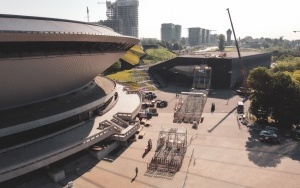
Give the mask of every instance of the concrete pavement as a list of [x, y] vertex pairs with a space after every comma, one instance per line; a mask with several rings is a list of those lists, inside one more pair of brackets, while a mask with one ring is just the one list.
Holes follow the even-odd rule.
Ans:
[[[174, 93], [169, 93], [160, 91], [156, 93], [160, 99], [167, 100], [170, 102], [167, 108], [157, 110], [160, 116], [152, 118], [150, 127], [143, 129], [147, 131], [143, 139], [139, 139], [133, 143], [111, 163], [105, 161], [101, 161], [89, 172], [84, 174], [73, 182], [76, 187], [161, 187], [203, 187], [207, 188], [212, 187], [292, 187], [299, 187], [300, 183], [299, 144], [298, 142], [286, 140], [279, 146], [269, 145], [262, 143], [243, 125], [239, 127], [237, 121], [237, 115], [234, 109], [238, 101], [242, 100], [240, 97], [235, 95], [228, 100], [228, 96], [234, 93], [229, 91], [218, 91], [208, 99], [204, 111], [204, 122], [198, 126], [198, 130], [191, 129], [192, 124], [182, 124], [173, 123], [173, 109], [176, 101]], [[182, 126], [188, 130], [188, 149], [182, 166], [180, 170], [173, 178], [169, 179], [160, 178], [145, 176], [147, 166], [154, 154], [158, 134], [161, 129], [173, 127], [181, 128]], [[144, 149], [147, 144], [148, 139], [152, 139], [153, 149], [143, 158]], [[139, 167], [139, 173], [136, 179], [132, 183], [131, 181], [135, 174], [135, 167]], [[216, 105], [216, 111], [210, 114], [210, 106], [213, 101]], [[206, 130], [216, 125], [218, 126], [210, 132]], [[249, 107], [249, 100], [244, 105]]]

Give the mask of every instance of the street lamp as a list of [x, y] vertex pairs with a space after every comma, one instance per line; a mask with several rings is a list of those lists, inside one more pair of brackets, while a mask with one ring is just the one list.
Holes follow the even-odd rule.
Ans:
[[178, 82], [177, 84], [177, 78], [178, 72], [174, 72], [175, 74], [175, 78], [176, 84], [175, 82], [176, 86], [175, 84], [176, 92], [176, 98], [178, 96], [177, 91], [177, 86]]

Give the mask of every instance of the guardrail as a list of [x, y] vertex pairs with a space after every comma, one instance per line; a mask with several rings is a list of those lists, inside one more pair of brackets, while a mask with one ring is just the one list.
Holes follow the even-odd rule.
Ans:
[[123, 142], [128, 140], [131, 136], [135, 134], [140, 127], [140, 123], [138, 121], [134, 126], [133, 124], [129, 130], [125, 129], [126, 130], [123, 130], [127, 132], [125, 133], [116, 134], [112, 135], [112, 139], [117, 141], [121, 141]]
[[73, 130], [77, 128], [83, 124], [85, 122], [79, 122], [79, 123], [71, 127], [54, 133], [41, 138], [36, 139], [19, 145], [14, 146], [0, 150], [0, 154], [3, 153], [15, 150], [19, 148], [22, 148], [27, 147], [36, 143], [42, 142], [42, 141], [53, 138], [54, 137], [59, 135], [64, 134]]

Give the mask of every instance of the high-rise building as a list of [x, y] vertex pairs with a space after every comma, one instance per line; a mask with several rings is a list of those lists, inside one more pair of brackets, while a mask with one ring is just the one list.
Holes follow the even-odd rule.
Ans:
[[201, 32], [201, 43], [204, 44], [206, 43], [206, 29], [203, 29], [202, 27]]
[[138, 37], [138, 11], [139, 1], [137, 0], [116, 0], [115, 2], [107, 1], [106, 0], [107, 13], [106, 11], [107, 19], [108, 20], [104, 20], [100, 21], [100, 24], [104, 25], [111, 28], [115, 31], [121, 34], [129, 36]]
[[174, 35], [176, 42], [179, 42], [181, 38], [181, 32], [182, 28], [181, 25], [175, 25], [175, 29], [174, 33], [175, 37]]
[[163, 41], [165, 41], [172, 42], [170, 41], [174, 40], [174, 35], [175, 25], [171, 23], [164, 23], [162, 24], [161, 25], [161, 40]]
[[161, 24], [161, 39], [162, 41], [175, 42], [179, 42], [181, 38], [181, 25], [175, 25], [172, 23], [165, 23]]
[[229, 28], [226, 33], [227, 33], [227, 45], [231, 45], [232, 41], [231, 40], [231, 36], [232, 32]]
[[217, 44], [217, 34], [212, 34], [214, 35], [210, 35], [209, 40], [210, 38], [210, 43], [213, 44]]
[[188, 28], [189, 44], [189, 45], [194, 46], [196, 46], [200, 44], [201, 42], [201, 28], [197, 27], [192, 27], [194, 28]]
[[206, 43], [209, 44], [210, 42], [210, 30], [207, 29], [206, 32]]

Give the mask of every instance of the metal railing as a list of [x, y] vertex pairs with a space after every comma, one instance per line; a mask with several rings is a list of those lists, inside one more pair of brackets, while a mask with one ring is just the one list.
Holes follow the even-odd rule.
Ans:
[[113, 128], [111, 126], [104, 129], [100, 132], [75, 143], [59, 150], [52, 152], [30, 160], [17, 165], [12, 166], [8, 169], [1, 169], [0, 172], [0, 182], [4, 181], [11, 178], [24, 174], [52, 163], [58, 160], [73, 154], [86, 148], [114, 134]]

